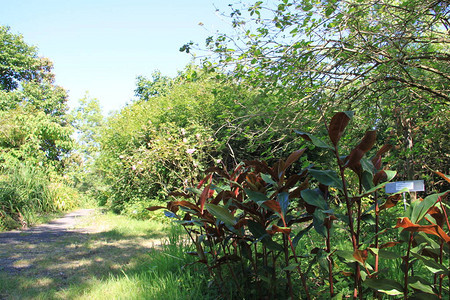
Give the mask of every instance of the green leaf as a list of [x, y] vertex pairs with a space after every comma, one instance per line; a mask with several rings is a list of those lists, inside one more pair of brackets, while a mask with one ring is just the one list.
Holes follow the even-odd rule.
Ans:
[[324, 225], [324, 221], [326, 216], [321, 210], [316, 209], [313, 214], [313, 225], [316, 231], [323, 236], [326, 237], [327, 235], [326, 229]]
[[298, 131], [294, 131], [298, 134], [303, 138], [311, 142], [316, 146], [320, 148], [328, 149], [332, 150], [335, 149], [320, 139], [311, 134], [304, 132]]
[[290, 203], [289, 200], [289, 195], [287, 192], [283, 192], [283, 193], [278, 194], [277, 198], [281, 208], [281, 211], [284, 217], [286, 214]]
[[363, 284], [371, 288], [389, 295], [402, 295], [403, 293], [403, 288], [401, 284], [393, 280], [385, 279], [369, 278], [364, 281]]
[[236, 220], [235, 219], [227, 209], [221, 206], [216, 205], [214, 204], [208, 203], [204, 205], [208, 211], [217, 218], [222, 221], [227, 225], [232, 226], [236, 224]]
[[339, 292], [339, 293], [335, 295], [335, 296], [330, 299], [332, 300], [342, 300], [343, 298], [343, 294], [344, 296], [343, 292]]
[[332, 186], [338, 188], [338, 189], [343, 190], [342, 182], [335, 171], [331, 170], [321, 170], [309, 169], [308, 172], [317, 180], [321, 183], [327, 186]]
[[266, 237], [268, 238], [263, 238], [261, 241], [266, 247], [272, 250], [277, 251], [282, 251], [285, 249], [281, 245], [275, 242], [268, 236]]
[[390, 251], [386, 251], [388, 250], [381, 249], [378, 254], [379, 254], [380, 257], [386, 259], [396, 259], [401, 258], [401, 255], [397, 253]]
[[409, 297], [409, 300], [440, 300], [440, 298], [438, 296], [429, 294], [427, 293], [415, 293]]
[[387, 178], [386, 182], [381, 183], [365, 192], [357, 195], [356, 197], [364, 197], [369, 195], [378, 190], [382, 188], [391, 180], [395, 177], [396, 173], [395, 171], [384, 170], [385, 174], [386, 172]]
[[282, 269], [284, 271], [295, 271], [298, 265], [296, 264], [291, 264]]
[[312, 222], [309, 226], [297, 233], [298, 234], [294, 237], [293, 242], [294, 247], [296, 247], [299, 241], [313, 226]]
[[438, 194], [433, 194], [428, 196], [422, 201], [421, 201], [413, 208], [410, 220], [414, 223], [418, 224], [427, 213], [430, 208], [434, 206], [438, 199], [441, 195], [445, 194], [445, 191], [444, 193]]
[[309, 204], [322, 209], [322, 210], [326, 210], [328, 209], [327, 204], [325, 200], [319, 192], [310, 189], [306, 189], [301, 191], [301, 195], [304, 201], [308, 203]]
[[260, 224], [256, 222], [249, 220], [247, 224], [248, 224], [248, 226], [249, 230], [256, 239], [260, 239], [261, 238], [265, 235], [267, 235], [267, 233], [264, 227]]
[[261, 204], [261, 202], [268, 201], [269, 199], [265, 194], [248, 189], [246, 189], [244, 190], [247, 195], [250, 199], [256, 203]]
[[427, 269], [433, 273], [439, 275], [443, 274], [448, 276], [449, 272], [448, 268], [438, 263], [433, 259], [431, 258], [427, 258], [423, 256], [413, 252], [411, 252], [411, 255], [418, 259], [422, 261]]
[[347, 250], [338, 250], [334, 253], [341, 258], [347, 263], [357, 262], [353, 255], [353, 251]]
[[272, 178], [270, 175], [266, 174], [262, 173], [264, 174], [261, 174], [262, 179], [267, 183], [273, 185], [273, 186], [277, 186], [277, 184]]
[[428, 282], [422, 278], [421, 278], [417, 276], [411, 276], [409, 280], [409, 287], [429, 294], [433, 294], [435, 293], [433, 290], [433, 285]]

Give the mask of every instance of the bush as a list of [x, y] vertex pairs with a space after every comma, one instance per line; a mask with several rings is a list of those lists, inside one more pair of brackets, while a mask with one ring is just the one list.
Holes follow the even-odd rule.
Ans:
[[[383, 169], [381, 158], [391, 147], [384, 145], [369, 159], [364, 157], [375, 145], [376, 133], [369, 130], [348, 155], [343, 155], [339, 142], [351, 118], [352, 113], [342, 112], [333, 116], [327, 128], [330, 143], [304, 132], [297, 132], [301, 137], [335, 156], [336, 163], [329, 163], [324, 170], [317, 165], [293, 173], [290, 167], [300, 159], [306, 149], [296, 150], [286, 159], [269, 166], [265, 161], [251, 160], [238, 165], [230, 173], [226, 168], [210, 167], [207, 175], [198, 185], [187, 192], [171, 194], [177, 198], [163, 206], [150, 206], [149, 211], [165, 209], [165, 214], [184, 227], [196, 248], [197, 262], [204, 265], [224, 297], [229, 292], [236, 298], [298, 298], [303, 299], [351, 296], [361, 299], [372, 293], [377, 297], [383, 295], [402, 295], [405, 299], [448, 295], [448, 284], [443, 280], [448, 274], [448, 245], [450, 241], [446, 206], [443, 202], [450, 192], [431, 195], [420, 201], [413, 201], [407, 211], [389, 212], [401, 200], [401, 192], [387, 197], [381, 190], [395, 176], [395, 172]], [[394, 224], [385, 221], [401, 212]], [[433, 283], [428, 279], [434, 277]]]

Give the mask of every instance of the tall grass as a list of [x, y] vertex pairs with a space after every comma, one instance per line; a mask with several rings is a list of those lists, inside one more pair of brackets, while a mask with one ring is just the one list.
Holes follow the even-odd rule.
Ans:
[[79, 199], [78, 193], [73, 189], [59, 182], [51, 182], [48, 175], [39, 167], [30, 164], [22, 163], [14, 166], [3, 171], [0, 177], [0, 231], [17, 227], [25, 227], [35, 222], [37, 214], [44, 213], [69, 210], [75, 207], [76, 203]]
[[179, 228], [171, 227], [168, 237], [162, 245], [160, 249], [155, 249], [150, 252], [148, 258], [133, 268], [123, 270], [121, 274], [117, 275], [110, 275], [104, 279], [96, 278], [90, 282], [89, 286], [83, 285], [74, 285], [56, 295], [58, 298], [95, 299], [208, 299], [216, 299], [217, 295], [213, 289], [207, 289], [209, 277], [202, 269], [195, 266], [185, 266], [196, 259], [187, 254], [191, 245], [185, 241], [185, 237], [179, 230]]

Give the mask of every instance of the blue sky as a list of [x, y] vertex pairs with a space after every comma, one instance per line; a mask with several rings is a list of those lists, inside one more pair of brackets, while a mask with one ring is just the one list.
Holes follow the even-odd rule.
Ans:
[[231, 28], [216, 14], [215, 7], [226, 11], [228, 1], [221, 0], [168, 0], [164, 1], [150, 0], [80, 0], [73, 1], [53, 0], [18, 0], [12, 1], [0, 0], [0, 24], [10, 26], [12, 32], [22, 34], [27, 43], [38, 47], [40, 56], [48, 57], [54, 64], [54, 72], [56, 76], [56, 83], [69, 91], [69, 104], [71, 108], [75, 107], [78, 101], [88, 91], [90, 96], [99, 100], [105, 114], [113, 110], [118, 110], [131, 100], [134, 93], [136, 78], [139, 74], [149, 77], [153, 71], [160, 70], [163, 75], [174, 76], [193, 58], [189, 55], [178, 51], [180, 47], [191, 40], [203, 45], [205, 38], [218, 30], [223, 31]]

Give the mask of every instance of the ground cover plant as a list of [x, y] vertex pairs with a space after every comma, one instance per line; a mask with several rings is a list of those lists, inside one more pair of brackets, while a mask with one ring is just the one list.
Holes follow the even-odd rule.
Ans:
[[[322, 298], [338, 299], [349, 296], [360, 298], [397, 296], [405, 299], [440, 298], [448, 296], [448, 246], [450, 242], [446, 200], [448, 193], [434, 194], [411, 203], [406, 211], [396, 208], [402, 194], [386, 195], [381, 191], [386, 183], [395, 177], [395, 172], [383, 168], [382, 156], [392, 147], [385, 145], [371, 155], [371, 159], [366, 158], [376, 141], [376, 131], [367, 131], [357, 145], [348, 153], [342, 153], [339, 143], [352, 116], [351, 112], [341, 112], [334, 115], [326, 126], [329, 143], [306, 132], [297, 131], [301, 137], [329, 153], [335, 160], [326, 167], [311, 165], [302, 169], [295, 165], [306, 149], [295, 151], [285, 160], [281, 160], [269, 167], [266, 162], [255, 160], [243, 162], [229, 172], [225, 166], [210, 168], [202, 181], [188, 192], [172, 194], [177, 199], [164, 206], [152, 206], [149, 210], [165, 209], [165, 214], [184, 227], [196, 249], [192, 254], [198, 257], [197, 263], [204, 265], [223, 298], [299, 298], [303, 299]], [[400, 270], [391, 270], [397, 266]]]

